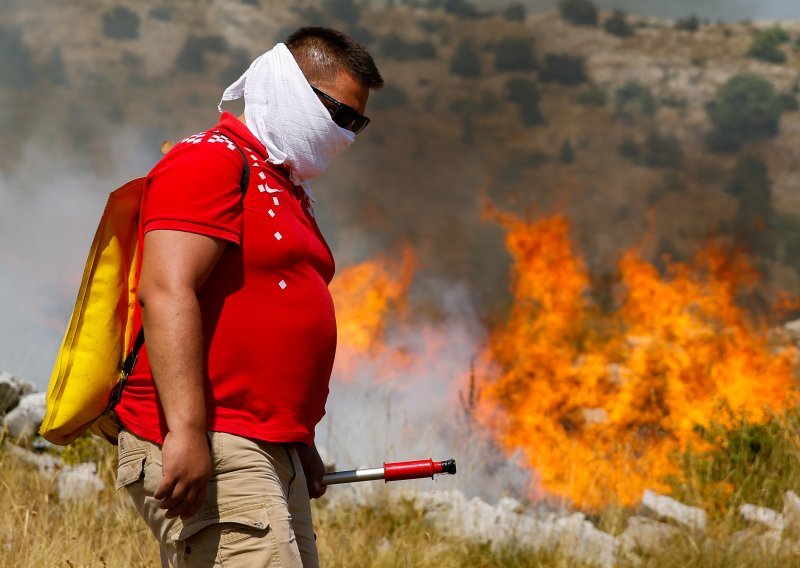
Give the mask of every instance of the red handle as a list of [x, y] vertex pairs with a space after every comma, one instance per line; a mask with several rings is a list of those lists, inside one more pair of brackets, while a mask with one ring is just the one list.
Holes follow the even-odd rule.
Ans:
[[435, 475], [443, 472], [442, 462], [435, 462], [430, 458], [425, 460], [420, 460], [404, 462], [384, 463], [384, 478], [386, 482], [392, 481], [425, 478], [431, 478]]

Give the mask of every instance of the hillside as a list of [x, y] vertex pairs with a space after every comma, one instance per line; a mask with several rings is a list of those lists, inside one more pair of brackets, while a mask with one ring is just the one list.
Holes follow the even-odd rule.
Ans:
[[[767, 24], [700, 24], [696, 31], [677, 29], [674, 21], [626, 17], [623, 38], [603, 29], [612, 13], [602, 13], [598, 26], [576, 26], [555, 12], [544, 14], [479, 13], [463, 2], [443, 3], [444, 7], [358, 5], [349, 0], [215, 3], [184, 0], [169, 3], [84, 1], [42, 7], [18, 0], [5, 0], [0, 42], [5, 52], [0, 77], [0, 167], [18, 192], [42, 185], [33, 171], [41, 153], [54, 153], [73, 170], [97, 172], [99, 193], [121, 181], [119, 172], [143, 171], [156, 159], [160, 140], [178, 138], [208, 127], [214, 120], [219, 93], [261, 52], [300, 24], [324, 24], [349, 30], [371, 47], [389, 86], [369, 104], [373, 123], [356, 145], [316, 184], [320, 217], [343, 266], [408, 241], [418, 249], [426, 273], [467, 283], [488, 312], [503, 304], [508, 258], [501, 250], [499, 227], [480, 221], [485, 201], [522, 214], [565, 213], [594, 274], [601, 278], [615, 270], [614, 262], [622, 251], [634, 246], [650, 259], [689, 257], [712, 236], [747, 247], [768, 279], [761, 289], [765, 298], [797, 285], [800, 237], [797, 146], [800, 141], [800, 114], [790, 105], [798, 88], [800, 24], [781, 24], [789, 39], [778, 46], [786, 61], [775, 64], [747, 55], [754, 38]], [[786, 104], [777, 136], [745, 143], [736, 151], [714, 152], [705, 141], [711, 126], [706, 106], [729, 79], [744, 72], [766, 78]], [[736, 179], [752, 179], [737, 191]]]

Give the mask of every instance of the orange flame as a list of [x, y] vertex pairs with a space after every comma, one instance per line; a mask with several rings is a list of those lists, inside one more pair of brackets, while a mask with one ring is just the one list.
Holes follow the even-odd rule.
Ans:
[[765, 331], [754, 324], [735, 301], [735, 293], [757, 276], [742, 258], [727, 258], [719, 248], [709, 247], [691, 265], [672, 263], [664, 276], [634, 253], [628, 253], [619, 262], [620, 280], [616, 311], [604, 313], [591, 301], [588, 269], [570, 244], [567, 222], [559, 215], [529, 224], [505, 214], [493, 214], [507, 231], [506, 245], [514, 261], [512, 269], [514, 302], [508, 323], [492, 333], [486, 355], [500, 368], [499, 376], [483, 385], [477, 418], [496, 432], [500, 442], [508, 451], [520, 449], [545, 490], [585, 508], [595, 508], [612, 503], [627, 505], [637, 502], [646, 488], [666, 492], [665, 477], [678, 474], [669, 458], [676, 452], [700, 444], [694, 425], [708, 425], [723, 405], [758, 421], [771, 410], [779, 411], [791, 403], [795, 361], [794, 348], [768, 346]]
[[405, 247], [399, 260], [385, 256], [377, 257], [345, 269], [332, 281], [330, 288], [334, 301], [337, 316], [338, 340], [337, 366], [344, 371], [340, 376], [346, 381], [352, 370], [347, 361], [353, 354], [374, 352], [382, 348], [385, 329], [390, 317], [401, 317], [406, 307], [406, 297], [415, 273], [417, 262], [412, 249]]

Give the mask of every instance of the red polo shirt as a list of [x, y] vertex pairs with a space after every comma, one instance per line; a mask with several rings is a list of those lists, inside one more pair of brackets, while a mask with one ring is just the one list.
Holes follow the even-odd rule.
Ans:
[[[334, 259], [319, 230], [303, 190], [291, 184], [285, 169], [268, 164], [266, 149], [236, 117], [224, 112], [219, 124], [210, 131], [188, 137], [175, 146], [148, 175], [141, 210], [140, 237], [152, 230], [164, 229], [186, 231], [223, 239], [230, 242], [198, 295], [203, 321], [205, 364], [205, 395], [208, 429], [265, 441], [313, 443], [314, 429], [323, 416], [336, 344], [336, 325], [332, 299], [327, 287], [334, 274]], [[116, 410], [122, 424], [136, 434], [161, 444], [167, 429], [151, 373], [145, 345]], [[250, 166], [250, 183], [243, 199], [241, 193], [242, 156], [229, 140], [233, 139], [245, 152]], [[137, 310], [134, 330], [139, 328], [141, 317]]]

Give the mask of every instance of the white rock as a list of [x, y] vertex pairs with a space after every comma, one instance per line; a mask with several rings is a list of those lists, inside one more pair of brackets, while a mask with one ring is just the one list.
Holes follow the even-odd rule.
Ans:
[[97, 474], [97, 467], [95, 463], [90, 462], [88, 463], [82, 463], [75, 466], [66, 466], [58, 475], [56, 482], [56, 488], [60, 499], [65, 500], [72, 500], [88, 498], [101, 491], [105, 488], [105, 484]]
[[36, 453], [12, 444], [5, 445], [5, 451], [7, 451], [22, 461], [36, 466], [41, 474], [46, 475], [52, 474], [55, 470], [63, 465], [63, 461], [59, 457], [43, 453], [42, 454]]
[[635, 516], [628, 519], [626, 530], [620, 535], [619, 540], [622, 547], [626, 554], [630, 555], [638, 551], [652, 551], [661, 549], [668, 545], [670, 540], [674, 538], [680, 534], [680, 530], [676, 527], [645, 517]]
[[708, 521], [706, 512], [700, 508], [687, 506], [669, 497], [660, 495], [647, 489], [643, 494], [642, 501], [643, 506], [657, 515], [674, 521], [688, 528], [696, 530], [704, 531]]
[[795, 492], [790, 490], [784, 494], [783, 503], [784, 531], [783, 530], [784, 537], [796, 540], [800, 540], [800, 498]]
[[45, 415], [46, 405], [46, 393], [42, 392], [25, 395], [21, 398], [17, 406], [8, 413], [4, 419], [4, 425], [9, 435], [12, 440], [19, 440], [25, 438], [31, 438], [37, 434]]
[[750, 504], [744, 504], [739, 509], [739, 513], [746, 521], [754, 523], [773, 530], [783, 531], [785, 520], [783, 515], [771, 509]]
[[788, 333], [790, 337], [796, 341], [800, 341], [800, 319], [784, 323], [784, 330]]
[[33, 392], [34, 386], [30, 383], [8, 373], [4, 372], [0, 372], [0, 415], [4, 414], [18, 404], [21, 398], [27, 394]]

